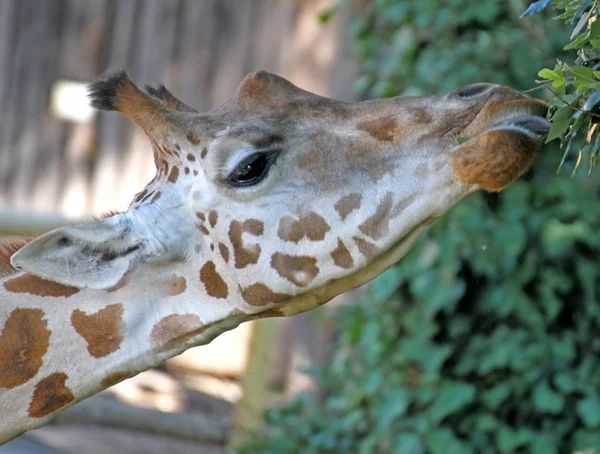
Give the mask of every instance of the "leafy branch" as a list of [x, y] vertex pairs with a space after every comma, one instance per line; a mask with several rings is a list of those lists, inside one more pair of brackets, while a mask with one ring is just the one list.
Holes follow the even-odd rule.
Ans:
[[573, 170], [573, 175], [577, 172], [584, 158], [589, 159], [589, 172], [594, 168], [600, 149], [600, 129], [597, 125], [600, 121], [600, 24], [598, 0], [541, 0], [531, 4], [522, 17], [538, 13], [551, 4], [563, 12], [555, 18], [573, 26], [573, 30], [570, 36], [570, 41], [563, 50], [577, 52], [573, 65], [558, 60], [553, 69], [544, 68], [537, 75], [542, 79], [537, 82], [548, 87], [554, 93], [554, 97], [549, 101], [550, 109], [548, 117], [552, 124], [547, 141], [559, 139], [564, 152], [559, 167], [559, 172], [572, 150], [577, 150], [577, 157]]

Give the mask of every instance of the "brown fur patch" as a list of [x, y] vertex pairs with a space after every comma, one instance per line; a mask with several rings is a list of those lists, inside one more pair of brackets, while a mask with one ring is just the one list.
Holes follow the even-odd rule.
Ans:
[[214, 262], [208, 261], [203, 266], [200, 271], [200, 279], [204, 285], [208, 294], [213, 297], [225, 299], [228, 295], [228, 288], [226, 283], [216, 269]]
[[151, 342], [155, 351], [160, 352], [164, 352], [186, 343], [195, 336], [201, 333], [206, 327], [197, 315], [193, 314], [172, 314], [163, 318], [157, 323], [154, 326], [151, 333]]
[[342, 197], [334, 206], [342, 221], [353, 211], [360, 208], [362, 197], [362, 195], [358, 193], [354, 193]]
[[208, 236], [210, 232], [208, 230], [205, 225], [199, 225], [199, 227], [198, 227], [201, 233]]
[[264, 229], [264, 225], [262, 221], [255, 219], [249, 219], [242, 222], [235, 220], [231, 222], [228, 234], [232, 245], [235, 265], [236, 268], [243, 268], [251, 264], [256, 264], [260, 256], [261, 250], [260, 246], [256, 244], [249, 246], [244, 246], [243, 235], [245, 232], [255, 236], [259, 236], [263, 234]]
[[67, 374], [61, 372], [59, 373], [54, 373], [46, 377], [36, 384], [31, 402], [28, 409], [29, 416], [33, 418], [42, 418], [64, 407], [74, 400], [74, 396], [70, 389], [66, 386]]
[[206, 215], [202, 212], [197, 212], [196, 215], [202, 222], [205, 222], [206, 220]]
[[216, 211], [215, 210], [211, 210], [209, 213], [209, 217], [208, 218], [211, 228], [213, 228], [216, 226], [218, 219], [218, 215]]
[[324, 218], [312, 211], [300, 217], [297, 221], [293, 217], [286, 216], [282, 217], [279, 224], [278, 232], [278, 236], [285, 241], [291, 241], [297, 243], [305, 237], [311, 241], [319, 241], [324, 239], [326, 234], [331, 229]]
[[354, 262], [352, 257], [349, 251], [341, 239], [338, 238], [338, 244], [336, 248], [331, 252], [331, 256], [333, 260], [336, 265], [342, 268], [349, 269], [354, 266]]
[[311, 283], [317, 276], [319, 272], [319, 269], [316, 264], [316, 258], [308, 256], [295, 256], [279, 253], [274, 253], [271, 258], [271, 267], [276, 270], [278, 274], [298, 286], [305, 287]]
[[376, 240], [379, 239], [388, 233], [389, 229], [389, 222], [393, 214], [393, 194], [388, 191], [380, 201], [376, 209], [376, 212], [359, 225], [359, 230], [364, 234]]
[[110, 387], [135, 375], [135, 372], [118, 371], [110, 374], [105, 377], [101, 382], [102, 386], [106, 387]]
[[45, 297], [69, 297], [79, 292], [81, 290], [75, 287], [64, 285], [51, 281], [46, 280], [31, 274], [25, 274], [23, 275], [4, 282], [4, 288], [8, 291], [14, 293], [25, 293]]
[[175, 296], [183, 293], [186, 291], [187, 287], [186, 279], [182, 276], [172, 275], [171, 277], [165, 278], [159, 278], [153, 281], [150, 285], [151, 289], [157, 292], [162, 296]]
[[201, 159], [204, 159], [206, 157], [208, 150], [208, 148], [206, 147], [204, 147], [201, 152], [201, 156], [200, 154]]
[[185, 136], [192, 145], [197, 145], [200, 143], [200, 139], [195, 133], [191, 132], [190, 132]]
[[452, 158], [452, 167], [464, 183], [475, 184], [489, 191], [498, 191], [502, 189], [512, 181], [520, 176], [529, 168], [535, 157], [539, 146], [536, 142], [524, 134], [514, 131], [506, 131], [499, 130], [488, 132], [466, 143], [455, 152]]
[[229, 262], [229, 250], [225, 244], [221, 243], [218, 244], [220, 245], [218, 245], [220, 253], [224, 261], [227, 263]]
[[371, 260], [376, 256], [379, 251], [378, 247], [370, 242], [359, 237], [354, 236], [353, 239], [357, 246], [359, 250], [367, 260]]
[[193, 154], [189, 153], [188, 153], [186, 157], [188, 161], [192, 162], [196, 161], [196, 158]]
[[274, 292], [264, 284], [260, 283], [255, 283], [243, 289], [241, 293], [244, 300], [249, 304], [253, 306], [261, 306], [273, 303], [280, 303], [292, 297], [291, 295]]
[[394, 141], [396, 129], [398, 125], [394, 115], [387, 115], [374, 120], [360, 122], [356, 126], [357, 128], [366, 132], [374, 138], [380, 141], [390, 142]]
[[123, 304], [112, 304], [97, 312], [89, 315], [82, 311], [77, 309], [72, 312], [71, 317], [71, 322], [74, 328], [84, 339], [88, 345], [88, 352], [93, 356], [97, 358], [103, 357], [118, 350], [124, 338], [123, 309]]
[[179, 176], [179, 169], [177, 166], [173, 166], [170, 173], [168, 177], [168, 181], [172, 183], [174, 183], [178, 180]]
[[48, 349], [51, 332], [47, 328], [47, 323], [44, 319], [44, 312], [40, 309], [15, 309], [11, 313], [5, 323], [0, 336], [0, 388], [13, 388], [23, 384], [35, 377], [41, 366], [43, 358]]

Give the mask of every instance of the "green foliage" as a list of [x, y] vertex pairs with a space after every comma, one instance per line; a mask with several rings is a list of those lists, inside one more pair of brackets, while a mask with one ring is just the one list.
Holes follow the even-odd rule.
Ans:
[[[334, 354], [315, 374], [325, 397], [304, 396], [268, 414], [268, 429], [238, 451], [242, 454], [323, 454], [328, 453], [393, 454], [600, 453], [600, 306], [598, 300], [600, 285], [600, 237], [597, 232], [600, 221], [600, 182], [582, 177], [555, 176], [556, 158], [549, 148], [526, 179], [514, 183], [500, 195], [472, 195], [436, 222], [402, 262], [375, 279], [361, 302], [340, 308], [337, 314], [339, 333]], [[516, 17], [527, 6], [514, 2], [456, 0], [415, 2], [374, 0], [352, 25], [353, 34], [358, 41], [364, 74], [358, 86], [376, 95], [443, 91], [483, 79], [524, 88], [544, 64], [543, 55], [556, 56], [562, 35], [555, 25], [536, 16], [520, 21]], [[327, 11], [321, 18], [326, 21], [333, 11]]]
[[550, 102], [551, 108], [549, 118], [552, 123], [548, 141], [559, 138], [564, 149], [561, 167], [572, 150], [577, 150], [577, 159], [573, 173], [577, 170], [584, 159], [589, 160], [589, 172], [594, 167], [600, 148], [600, 130], [598, 126], [600, 119], [600, 21], [597, 0], [555, 0], [533, 3], [524, 15], [532, 14], [541, 10], [550, 3], [563, 12], [557, 17], [572, 26], [570, 41], [564, 48], [575, 58], [573, 64], [568, 64], [559, 60], [553, 69], [542, 69], [538, 74], [545, 86], [551, 86], [555, 96]]

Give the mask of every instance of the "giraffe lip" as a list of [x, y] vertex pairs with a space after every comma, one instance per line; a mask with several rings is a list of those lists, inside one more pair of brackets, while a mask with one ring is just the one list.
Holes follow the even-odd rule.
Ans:
[[500, 128], [509, 127], [509, 128], [523, 131], [524, 130], [537, 137], [542, 138], [547, 137], [550, 127], [550, 123], [545, 117], [529, 114], [527, 115], [521, 115], [507, 119], [497, 125], [495, 128]]

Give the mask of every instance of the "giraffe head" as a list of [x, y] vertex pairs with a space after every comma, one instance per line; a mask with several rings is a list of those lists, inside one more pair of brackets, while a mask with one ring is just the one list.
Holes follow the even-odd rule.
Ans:
[[12, 256], [14, 267], [63, 284], [99, 289], [114, 287], [141, 264], [160, 267], [176, 262], [193, 269], [209, 298], [225, 300], [244, 313], [293, 314], [315, 306], [348, 289], [364, 283], [397, 261], [426, 226], [450, 208], [462, 197], [479, 188], [497, 192], [528, 169], [549, 129], [545, 104], [504, 86], [480, 83], [439, 96], [397, 98], [350, 103], [329, 99], [301, 90], [283, 78], [262, 71], [246, 76], [234, 96], [220, 108], [200, 114], [174, 97], [162, 86], [144, 93], [121, 71], [91, 85], [91, 104], [101, 109], [120, 111], [144, 129], [152, 142], [157, 175], [131, 204], [128, 211], [94, 223], [59, 229], [39, 237]]

